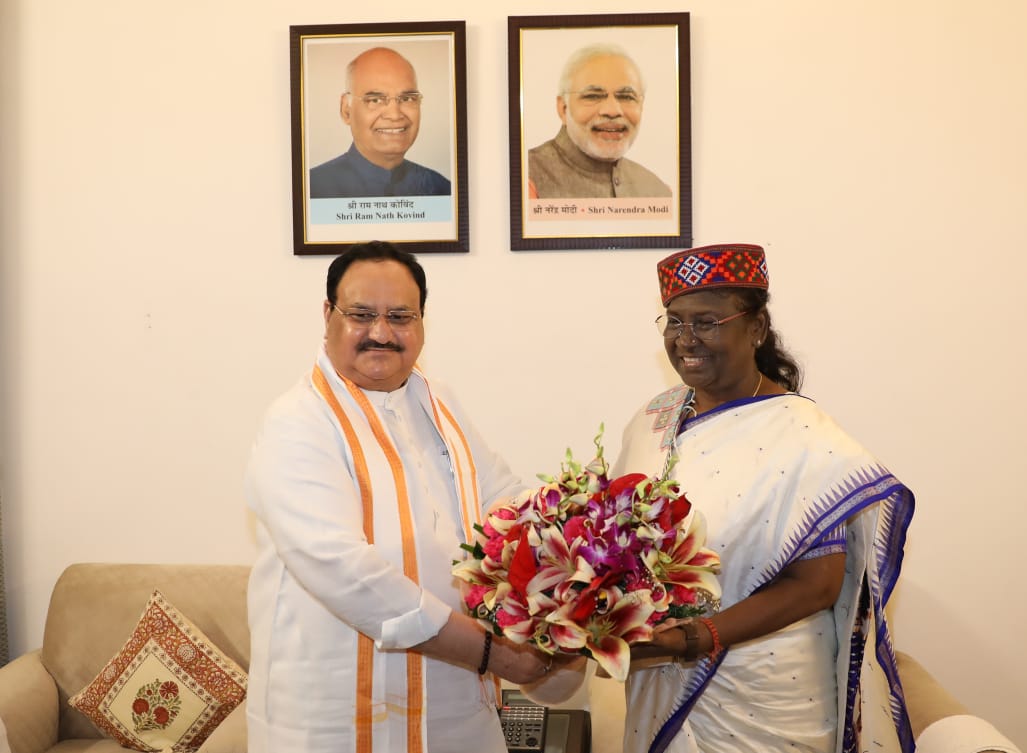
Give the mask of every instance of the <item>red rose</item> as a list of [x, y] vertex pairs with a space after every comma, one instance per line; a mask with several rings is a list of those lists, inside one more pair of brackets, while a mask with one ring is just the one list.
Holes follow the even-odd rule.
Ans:
[[697, 595], [693, 588], [678, 585], [674, 585], [671, 590], [673, 601], [679, 605], [691, 605], [697, 603]]
[[681, 496], [671, 502], [672, 520], [673, 525], [677, 526], [678, 523], [689, 515], [692, 506], [685, 496]]
[[537, 566], [528, 539], [528, 532], [525, 528], [522, 532], [520, 540], [512, 558], [509, 570], [509, 581], [514, 590], [523, 595], [527, 595], [527, 586], [530, 581], [537, 573]]
[[597, 610], [605, 612], [607, 600], [605, 590], [608, 583], [616, 579], [618, 573], [611, 571], [605, 575], [595, 577], [580, 593], [570, 618], [576, 623], [581, 624]]
[[571, 619], [576, 623], [580, 624], [595, 612], [597, 605], [597, 599], [594, 591], [583, 591], [580, 595], [574, 608], [571, 615]]
[[170, 717], [170, 713], [167, 708], [160, 706], [154, 710], [154, 719], [156, 723], [162, 726], [168, 723]]
[[672, 512], [669, 505], [665, 503], [662, 508], [657, 518], [657, 522], [660, 528], [665, 532], [670, 531], [673, 527]]
[[132, 709], [135, 714], [142, 714], [147, 712], [150, 708], [149, 704], [147, 700], [143, 698], [138, 698], [133, 702]]
[[517, 523], [513, 524], [503, 539], [507, 542], [513, 542], [519, 540], [524, 529], [523, 524]]
[[620, 496], [625, 492], [634, 493], [634, 490], [640, 483], [648, 478], [647, 474], [637, 473], [622, 476], [612, 481], [606, 492], [610, 498], [616, 498]]

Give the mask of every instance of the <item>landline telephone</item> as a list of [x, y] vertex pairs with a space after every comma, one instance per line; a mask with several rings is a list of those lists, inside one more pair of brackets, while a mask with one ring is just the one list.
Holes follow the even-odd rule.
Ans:
[[591, 726], [588, 712], [580, 709], [554, 709], [534, 703], [518, 690], [504, 689], [502, 693], [502, 707], [498, 710], [509, 753], [591, 753]]

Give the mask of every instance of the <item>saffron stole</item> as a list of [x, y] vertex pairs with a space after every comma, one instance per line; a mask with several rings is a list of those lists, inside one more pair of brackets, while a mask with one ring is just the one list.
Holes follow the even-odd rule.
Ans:
[[[404, 575], [420, 585], [412, 511], [401, 459], [376, 412], [360, 388], [340, 375], [350, 399], [346, 404], [337, 397], [320, 365], [316, 365], [311, 376], [313, 386], [330, 408], [351, 452], [354, 478], [358, 485], [363, 514], [363, 531], [368, 542], [379, 546], [385, 552], [400, 551]], [[471, 450], [465, 434], [448, 408], [428, 390], [433, 423], [446, 444], [455, 475], [465, 540], [471, 541], [474, 525], [482, 522], [479, 482]], [[358, 637], [356, 733], [356, 753], [373, 753], [373, 728], [376, 716], [372, 700], [375, 654], [374, 641], [362, 633]], [[419, 653], [408, 651], [406, 657], [406, 750], [412, 753], [422, 753], [426, 750], [424, 706], [425, 700], [424, 659]], [[399, 539], [390, 549], [389, 542], [375, 540], [376, 527], [381, 532], [399, 531]], [[428, 384], [416, 368], [412, 374]], [[373, 504], [378, 493], [378, 505]]]

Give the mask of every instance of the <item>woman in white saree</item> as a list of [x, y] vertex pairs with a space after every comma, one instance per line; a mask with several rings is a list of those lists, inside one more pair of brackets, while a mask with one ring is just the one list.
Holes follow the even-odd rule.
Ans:
[[781, 348], [767, 309], [768, 282], [764, 252], [757, 245], [733, 244], [691, 249], [673, 255], [657, 264], [666, 314], [657, 320], [669, 358], [684, 383], [647, 402], [627, 427], [614, 473], [671, 471], [708, 523], [707, 545], [721, 556], [722, 609], [708, 618], [677, 624], [657, 634], [652, 644], [635, 647], [628, 692], [624, 752], [758, 752], [913, 751], [913, 744], [884, 610], [899, 573], [906, 532], [913, 510], [913, 494], [808, 399], [797, 394], [801, 377], [796, 363]]

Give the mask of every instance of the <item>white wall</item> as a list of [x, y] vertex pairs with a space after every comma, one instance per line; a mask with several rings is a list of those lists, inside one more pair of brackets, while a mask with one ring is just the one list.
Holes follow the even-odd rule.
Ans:
[[[553, 469], [567, 444], [583, 456], [601, 420], [612, 457], [628, 414], [652, 393], [673, 383], [650, 323], [658, 311], [654, 265], [665, 251], [510, 252], [508, 240], [506, 14], [550, 14], [552, 3], [524, 0], [495, 11], [482, 2], [392, 3], [390, 18], [375, 9], [318, 0], [285, 3], [2, 0], [0, 72], [2, 83], [2, 401], [0, 463], [9, 619], [14, 653], [39, 645], [50, 588], [65, 565], [80, 560], [249, 562], [254, 550], [239, 486], [249, 444], [264, 406], [310, 366], [318, 341], [326, 257], [297, 258], [291, 249], [288, 25], [460, 17], [468, 22], [472, 253], [422, 257], [429, 276], [427, 368], [457, 386], [484, 430], [524, 478]], [[1021, 0], [860, 2], [697, 0], [688, 5], [652, 0], [646, 11], [689, 10], [692, 22], [695, 244], [748, 240], [768, 247], [776, 322], [807, 367], [806, 390], [916, 491], [919, 501], [893, 615], [899, 646], [916, 655], [967, 704], [1027, 746], [1027, 654], [1018, 646], [1026, 621], [1018, 555], [1024, 527], [1023, 439], [1025, 231], [1027, 227], [1027, 6]], [[620, 12], [616, 0], [567, 0], [561, 13]]]

